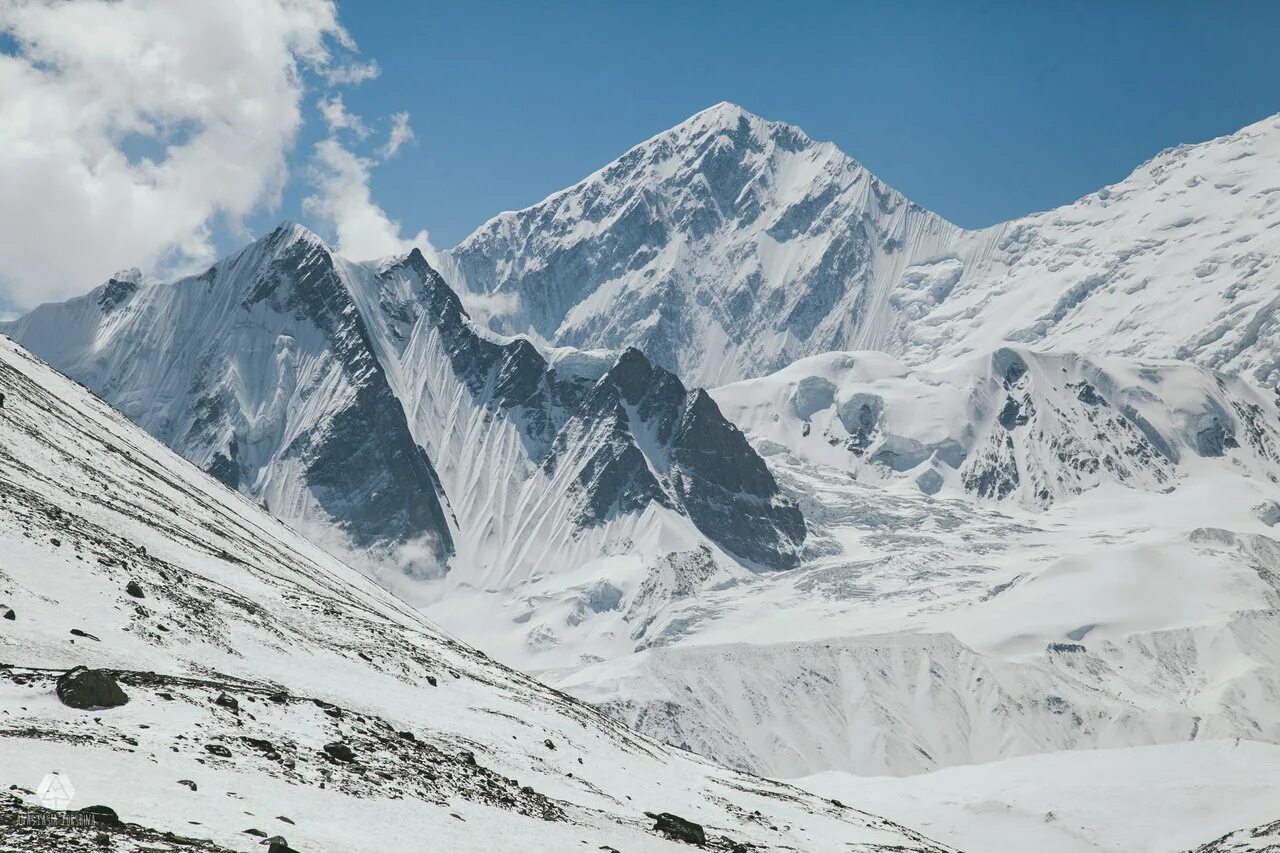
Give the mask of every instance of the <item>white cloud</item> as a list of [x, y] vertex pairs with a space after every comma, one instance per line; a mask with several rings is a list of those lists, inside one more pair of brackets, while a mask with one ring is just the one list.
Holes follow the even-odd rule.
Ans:
[[373, 201], [370, 186], [371, 170], [377, 161], [357, 155], [344, 146], [333, 136], [317, 144], [311, 166], [311, 181], [315, 192], [304, 200], [304, 211], [328, 224], [336, 234], [338, 253], [354, 259], [363, 260], [407, 252], [415, 246], [427, 253], [429, 258], [434, 255], [427, 232], [423, 229], [411, 238], [400, 237], [400, 224], [393, 220]]
[[[332, 86], [343, 85], [356, 85], [376, 79], [380, 74], [380, 69], [375, 61], [370, 60], [366, 62], [350, 62], [329, 66], [322, 71], [322, 75], [327, 83]], [[352, 46], [348, 40], [345, 45], [350, 47]]]
[[392, 127], [386, 143], [380, 150], [380, 155], [385, 159], [393, 158], [403, 145], [416, 139], [415, 135], [409, 124], [409, 112], [397, 112], [392, 117]]
[[519, 294], [504, 292], [484, 293], [461, 290], [459, 295], [468, 313], [477, 324], [487, 326], [493, 321], [499, 321], [504, 318], [516, 315], [520, 312], [520, 303]]
[[307, 68], [335, 84], [360, 82], [377, 75], [377, 64], [354, 62], [346, 53], [355, 47], [339, 23], [332, 0], [0, 0], [0, 30], [18, 46], [15, 55], [0, 53], [0, 287], [0, 299], [22, 307], [82, 292], [122, 266], [187, 266], [212, 259], [211, 224], [221, 216], [233, 225], [256, 209], [276, 203], [288, 172], [286, 159], [300, 126]]
[[341, 94], [336, 94], [329, 97], [323, 97], [316, 103], [320, 113], [331, 134], [344, 130], [349, 130], [359, 138], [366, 138], [369, 132], [367, 127], [360, 117], [349, 112], [346, 108]]

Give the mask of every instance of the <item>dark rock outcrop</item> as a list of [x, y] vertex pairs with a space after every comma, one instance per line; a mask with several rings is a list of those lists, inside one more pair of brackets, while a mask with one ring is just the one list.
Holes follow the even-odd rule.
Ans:
[[104, 670], [94, 670], [83, 667], [76, 667], [57, 678], [55, 690], [60, 701], [69, 707], [85, 710], [103, 708], [112, 708], [125, 705], [129, 700], [112, 673]]
[[698, 824], [670, 813], [661, 813], [648, 815], [655, 819], [654, 831], [658, 832], [673, 840], [699, 846], [703, 846], [707, 843], [704, 828]]

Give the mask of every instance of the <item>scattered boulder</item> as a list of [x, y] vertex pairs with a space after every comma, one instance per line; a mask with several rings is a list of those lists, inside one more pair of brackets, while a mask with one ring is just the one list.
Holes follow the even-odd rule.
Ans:
[[104, 805], [93, 805], [79, 809], [80, 814], [91, 816], [98, 825], [117, 826], [121, 825], [118, 815], [113, 809]]
[[261, 843], [268, 845], [267, 853], [296, 853], [288, 845], [287, 840], [282, 836], [277, 835], [266, 839]]
[[125, 705], [129, 699], [110, 672], [103, 670], [92, 670], [85, 667], [75, 667], [57, 678], [55, 689], [59, 700], [69, 707], [85, 710], [117, 707]]
[[555, 743], [549, 738], [544, 740], [544, 745], [547, 749], [552, 750], [556, 749]]
[[100, 638], [82, 630], [73, 628], [69, 632], [74, 636], [91, 639], [100, 642]]
[[704, 828], [700, 825], [670, 813], [662, 813], [658, 814], [646, 813], [649, 817], [655, 819], [654, 831], [664, 834], [670, 839], [694, 845], [701, 846], [705, 845], [706, 839]]
[[14, 621], [16, 618], [16, 614], [14, 610], [8, 607], [3, 614], [3, 618], [10, 621]]
[[197, 791], [197, 785], [194, 781], [186, 779], [180, 779], [177, 783], [184, 786], [188, 787], [192, 791]]
[[265, 839], [267, 836], [265, 832], [256, 828], [250, 828], [243, 831], [244, 834]]
[[215, 705], [225, 708], [238, 713], [239, 709], [239, 703], [235, 698], [231, 697], [224, 692], [219, 694], [215, 701]]
[[355, 756], [350, 747], [341, 742], [332, 742], [323, 747], [324, 752], [333, 760], [345, 763], [351, 763], [355, 761]]
[[141, 586], [136, 581], [130, 580], [126, 587], [126, 593], [132, 597], [137, 598], [144, 598], [145, 596]]
[[232, 754], [226, 746], [214, 743], [205, 744], [206, 751], [214, 755], [225, 758], [230, 758]]

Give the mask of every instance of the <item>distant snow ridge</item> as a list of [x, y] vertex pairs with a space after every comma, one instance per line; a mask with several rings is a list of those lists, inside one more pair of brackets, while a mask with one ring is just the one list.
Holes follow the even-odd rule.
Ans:
[[761, 119], [731, 104], [719, 104], [638, 146], [581, 182], [525, 210], [500, 214], [440, 259], [446, 274], [475, 291], [517, 297], [521, 310], [490, 321], [506, 331], [532, 329], [555, 343], [587, 348], [637, 345], [658, 363], [704, 385], [718, 385], [772, 372], [803, 356], [836, 350], [883, 350], [919, 366], [937, 357], [991, 352], [1008, 342], [1101, 355], [1185, 359], [1270, 382], [1280, 378], [1280, 322], [1276, 318], [1280, 204], [1280, 117], [1267, 118], [1226, 137], [1164, 151], [1121, 182], [1066, 206], [978, 231], [963, 231], [902, 197], [829, 143], [814, 142], [793, 126]]
[[833, 353], [803, 359], [775, 374], [722, 387], [712, 393], [726, 415], [740, 425], [767, 459], [782, 453], [872, 480], [909, 480], [927, 494], [956, 490], [986, 500], [1011, 500], [1037, 509], [1110, 482], [1153, 493], [1175, 488], [1180, 478], [1209, 465], [1220, 465], [1272, 483], [1280, 482], [1280, 418], [1275, 399], [1246, 381], [1182, 362], [1130, 360], [1035, 352], [1024, 347], [1004, 347], [991, 354], [925, 370], [914, 370], [881, 352]]

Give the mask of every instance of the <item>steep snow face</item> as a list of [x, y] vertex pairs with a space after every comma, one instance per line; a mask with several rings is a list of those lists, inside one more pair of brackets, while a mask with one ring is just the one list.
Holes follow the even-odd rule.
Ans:
[[783, 497], [764, 463], [702, 390], [688, 390], [675, 375], [655, 367], [635, 348], [619, 354], [558, 351], [546, 356], [524, 338], [499, 338], [475, 327], [457, 296], [417, 252], [400, 261], [385, 263], [375, 279], [376, 291], [410, 293], [407, 333], [384, 335], [383, 357], [419, 443], [437, 463], [459, 520], [460, 560], [450, 582], [488, 588], [511, 588], [543, 575], [557, 575], [613, 550], [626, 550], [649, 559], [710, 543], [725, 564], [753, 569], [783, 569], [795, 566], [805, 534], [804, 521], [794, 503]]
[[[5, 720], [0, 782], [32, 812], [41, 778], [54, 769], [75, 786], [71, 807], [107, 804], [125, 821], [209, 839], [223, 849], [245, 849], [246, 829], [287, 837], [293, 849], [347, 851], [420, 847], [465, 851], [504, 849], [517, 838], [522, 849], [688, 850], [657, 831], [647, 812], [670, 812], [702, 825], [712, 849], [832, 849], [942, 851], [948, 849], [896, 824], [774, 782], [729, 771], [646, 738], [446, 637], [417, 612], [176, 456], [95, 397], [0, 336], [0, 619], [0, 704]], [[128, 697], [121, 707], [76, 710], [55, 698], [54, 678], [75, 664], [108, 671]], [[94, 833], [69, 830], [54, 838], [23, 829], [23, 849], [89, 849]], [[148, 849], [175, 849], [180, 841], [152, 832]]]
[[[954, 249], [956, 258], [971, 258], [943, 300], [923, 300], [913, 322], [905, 324], [894, 349], [917, 363], [942, 354], [992, 350], [1005, 341], [1096, 354], [1186, 359], [1273, 385], [1280, 379], [1280, 322], [1277, 318], [1280, 240], [1280, 116], [1273, 116], [1234, 133], [1202, 144], [1180, 146], [1159, 154], [1124, 180], [1066, 206], [962, 237]], [[904, 280], [894, 298], [908, 300], [920, 290]]]
[[792, 568], [805, 535], [804, 520], [737, 429], [725, 420], [705, 392], [691, 390], [633, 349], [620, 354], [555, 351], [547, 358], [525, 339], [496, 338], [474, 327], [457, 297], [419, 253], [366, 264], [347, 263], [298, 226], [284, 226], [201, 276], [166, 285], [139, 288], [136, 279], [116, 279], [82, 299], [41, 308], [7, 327], [13, 335], [76, 376], [189, 459], [327, 542], [332, 538], [312, 521], [332, 522], [357, 547], [390, 553], [412, 576], [429, 577], [456, 550], [464, 570], [453, 582], [501, 586], [597, 557], [620, 542], [643, 543], [637, 550], [652, 559], [710, 542], [729, 571]]
[[278, 516], [300, 523], [334, 524], [359, 547], [384, 546], [421, 541], [430, 566], [451, 555], [453, 544], [443, 492], [431, 462], [413, 441], [406, 419], [372, 347], [369, 330], [354, 300], [366, 271], [333, 256], [319, 239], [299, 226], [286, 225], [198, 276], [167, 285], [139, 286], [136, 277], [116, 278], [81, 298], [63, 304], [45, 305], [6, 327], [8, 333], [76, 377], [175, 450], [228, 485], [253, 497]]
[[[441, 259], [443, 273], [472, 291], [516, 297], [519, 308], [493, 322], [503, 332], [532, 330], [554, 343], [582, 348], [637, 346], [657, 363], [703, 385], [720, 384], [780, 368], [797, 357], [826, 350], [879, 347], [896, 309], [888, 302], [892, 285], [918, 265], [938, 260], [959, 231], [901, 196], [829, 143], [816, 143], [793, 126], [766, 121], [730, 104], [719, 104], [637, 147], [582, 182], [526, 210], [499, 215]], [[933, 285], [945, 297], [945, 281]]]
[[1164, 491], [1206, 466], [1220, 466], [1274, 483], [1280, 480], [1280, 419], [1275, 398], [1247, 381], [1186, 363], [1038, 353], [1023, 347], [1004, 347], [990, 354], [931, 369], [913, 370], [882, 352], [834, 353], [803, 359], [775, 374], [715, 389], [713, 397], [767, 458], [782, 454], [872, 480], [906, 481], [927, 494], [965, 493], [984, 500], [1009, 500], [1040, 509], [1108, 482], [1146, 491]]
[[883, 349], [919, 366], [939, 357], [990, 352], [1007, 343], [1103, 355], [1185, 359], [1273, 384], [1280, 376], [1280, 322], [1276, 321], [1280, 204], [1280, 117], [1268, 118], [1221, 139], [1162, 152], [1123, 181], [1063, 207], [971, 233], [957, 229], [891, 190], [830, 144], [813, 142], [795, 129], [722, 103], [643, 144], [587, 179], [526, 210], [498, 215], [441, 260], [473, 290], [519, 298], [519, 309], [493, 322], [502, 329], [533, 329], [551, 341], [583, 347], [637, 344], [658, 362], [710, 386], [774, 372], [797, 358], [835, 350]]

